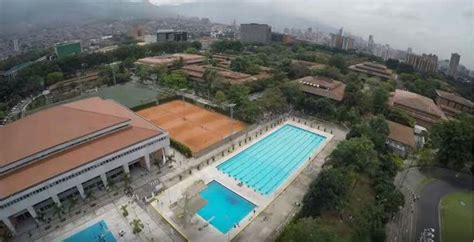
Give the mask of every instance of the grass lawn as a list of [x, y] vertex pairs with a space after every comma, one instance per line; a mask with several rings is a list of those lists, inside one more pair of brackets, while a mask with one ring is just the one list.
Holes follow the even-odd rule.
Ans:
[[441, 203], [441, 234], [443, 242], [472, 241], [474, 240], [473, 233], [473, 228], [474, 212], [473, 207], [474, 193], [452, 193], [442, 198]]

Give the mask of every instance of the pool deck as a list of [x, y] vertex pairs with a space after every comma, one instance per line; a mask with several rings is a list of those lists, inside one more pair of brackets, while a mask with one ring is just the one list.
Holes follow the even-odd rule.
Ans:
[[[300, 174], [333, 139], [334, 135], [293, 121], [288, 120], [275, 127], [265, 134], [241, 147], [231, 154], [195, 173], [191, 176], [169, 188], [156, 197], [156, 201], [152, 202], [152, 207], [179, 232], [192, 241], [203, 241], [207, 242], [214, 241], [223, 241], [230, 240], [235, 237], [243, 230], [279, 196]], [[240, 181], [234, 179], [224, 174], [217, 169], [217, 166], [264, 138], [271, 134], [286, 124], [292, 125], [326, 137], [309, 159], [289, 176], [284, 183], [279, 186], [279, 188], [269, 195], [263, 195], [245, 186], [239, 186]], [[203, 180], [205, 184], [215, 180], [256, 205], [255, 211], [250, 213], [242, 219], [238, 227], [231, 229], [227, 234], [223, 234], [196, 214], [192, 215], [185, 227], [183, 220], [176, 221], [176, 216], [172, 209], [175, 203], [182, 198], [186, 189], [199, 180]]]

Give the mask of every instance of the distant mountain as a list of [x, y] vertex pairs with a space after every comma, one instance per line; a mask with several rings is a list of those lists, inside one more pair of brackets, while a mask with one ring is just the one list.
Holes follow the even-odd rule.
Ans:
[[185, 16], [192, 17], [205, 17], [210, 18], [212, 22], [216, 22], [220, 23], [229, 24], [235, 20], [239, 23], [247, 23], [251, 22], [262, 23], [266, 23], [272, 26], [274, 30], [281, 31], [286, 27], [297, 27], [301, 29], [312, 27], [313, 29], [317, 28], [323, 31], [335, 31], [336, 29], [322, 24], [316, 21], [306, 19], [300, 17], [290, 16], [272, 4], [267, 2], [263, 3], [244, 1], [212, 1], [208, 2], [197, 2], [185, 3], [178, 5], [165, 5], [159, 6], [163, 9]]
[[99, 1], [95, 0], [10, 0], [4, 1], [0, 0], [0, 35], [5, 35], [27, 31], [34, 28], [61, 26], [74, 24], [75, 25], [105, 19], [151, 18], [166, 17], [175, 16], [175, 15], [157, 6], [151, 4], [147, 1], [102, 0]]

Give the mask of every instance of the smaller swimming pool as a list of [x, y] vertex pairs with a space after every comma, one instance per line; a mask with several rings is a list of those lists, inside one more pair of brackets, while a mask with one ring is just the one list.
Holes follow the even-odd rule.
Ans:
[[83, 241], [92, 242], [116, 242], [116, 240], [113, 235], [108, 228], [104, 220], [101, 220], [101, 221], [65, 239], [64, 242], [85, 242]]
[[235, 226], [256, 207], [255, 205], [237, 194], [216, 181], [208, 183], [207, 187], [199, 193], [208, 203], [197, 212], [199, 216], [200, 216], [220, 231], [225, 234]]

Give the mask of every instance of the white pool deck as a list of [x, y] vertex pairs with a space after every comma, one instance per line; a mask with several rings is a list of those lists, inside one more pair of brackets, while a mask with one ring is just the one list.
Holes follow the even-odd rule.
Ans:
[[[320, 152], [333, 138], [333, 134], [328, 133], [293, 121], [287, 121], [275, 127], [270, 131], [256, 139], [241, 147], [231, 154], [191, 175], [187, 178], [164, 191], [156, 197], [156, 201], [151, 203], [152, 207], [158, 211], [158, 213], [180, 233], [186, 238], [191, 241], [203, 241], [207, 242], [216, 241], [225, 241], [230, 240], [236, 236], [248, 225], [283, 191], [289, 186], [292, 182]], [[217, 166], [226, 161], [257, 142], [271, 134], [286, 124], [289, 124], [312, 132], [319, 135], [326, 137], [309, 159], [289, 176], [279, 188], [269, 195], [263, 195], [245, 186], [239, 186], [240, 181], [234, 179], [226, 175], [217, 169]], [[203, 180], [206, 184], [215, 180], [256, 205], [255, 211], [250, 213], [240, 221], [239, 226], [230, 230], [227, 234], [223, 234], [212, 225], [204, 226], [208, 223], [197, 214], [192, 215], [189, 223], [184, 227], [182, 222], [173, 220], [176, 216], [169, 206], [182, 198], [185, 190], [198, 180]]]

